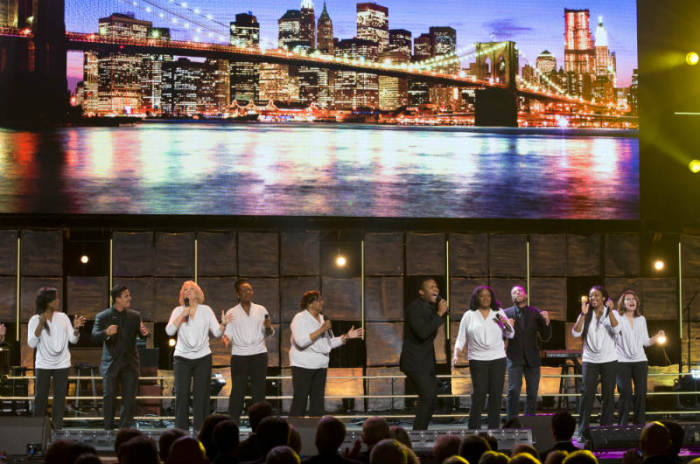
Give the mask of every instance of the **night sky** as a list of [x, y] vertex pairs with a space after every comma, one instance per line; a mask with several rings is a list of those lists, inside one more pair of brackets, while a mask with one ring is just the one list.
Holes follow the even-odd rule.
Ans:
[[[629, 86], [633, 69], [637, 67], [636, 0], [571, 0], [567, 1], [555, 0], [446, 0], [435, 2], [418, 2], [414, 0], [385, 0], [378, 3], [389, 8], [389, 29], [399, 28], [411, 31], [414, 38], [427, 31], [430, 26], [450, 26], [457, 30], [457, 48], [473, 49], [473, 42], [513, 40], [526, 58], [520, 60], [520, 66], [534, 63], [537, 55], [547, 48], [557, 59], [557, 67], [563, 66], [564, 28], [564, 8], [589, 9], [591, 17], [590, 27], [593, 35], [597, 26], [598, 16], [602, 15], [607, 30], [610, 50], [617, 53], [618, 86]], [[137, 5], [128, 0], [66, 0], [66, 26], [69, 31], [96, 32], [99, 18], [115, 12], [134, 12], [137, 18], [152, 21], [154, 25], [170, 27], [173, 38], [187, 40], [193, 38], [193, 32], [171, 23], [172, 15], [162, 19], [154, 12], [145, 12], [146, 7], [159, 5], [187, 17], [193, 15], [178, 5], [184, 1], [189, 9], [199, 8], [202, 15], [211, 14], [214, 20], [226, 25], [235, 18], [236, 13], [252, 11], [261, 25], [261, 48], [274, 48], [277, 44], [277, 21], [287, 9], [299, 9], [302, 2], [289, 0], [179, 0], [173, 3], [169, 0], [134, 0]], [[333, 23], [335, 37], [350, 38], [356, 34], [356, 1], [327, 0], [327, 8]], [[82, 53], [70, 52], [68, 75], [71, 88], [82, 78]], [[228, 27], [209, 22], [228, 41]], [[317, 19], [322, 10], [323, 2], [316, 0], [314, 4]], [[202, 40], [214, 42], [205, 35]], [[423, 10], [417, 4], [427, 5]]]

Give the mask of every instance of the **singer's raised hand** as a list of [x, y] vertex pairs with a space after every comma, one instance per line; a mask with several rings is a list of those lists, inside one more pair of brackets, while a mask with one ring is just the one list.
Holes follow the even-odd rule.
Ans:
[[77, 314], [74, 319], [73, 324], [74, 329], [78, 329], [82, 327], [86, 323], [86, 319], [83, 315]]
[[581, 299], [581, 312], [584, 316], [585, 315], [587, 314], [589, 310], [590, 304], [585, 296], [584, 295]]
[[443, 316], [448, 310], [448, 306], [447, 301], [443, 298], [441, 299], [440, 299], [437, 305], [437, 313], [439, 316]]
[[548, 311], [544, 310], [540, 312], [540, 314], [544, 320], [546, 325], [549, 325], [550, 323], [550, 317]]
[[112, 324], [106, 328], [106, 332], [105, 332], [107, 336], [111, 336], [117, 333], [118, 331], [118, 325]]
[[364, 329], [360, 327], [360, 328], [355, 329], [353, 325], [350, 330], [346, 333], [348, 339], [361, 338], [364, 333]]
[[149, 333], [147, 327], [142, 323], [144, 322], [140, 322], [140, 332], [142, 336], [142, 337], [146, 337]]
[[226, 325], [234, 320], [233, 312], [228, 313], [228, 315], [223, 309], [222, 311], [222, 324]]
[[321, 332], [324, 332], [330, 329], [331, 329], [331, 321], [327, 319], [323, 322], [323, 323], [321, 327]]

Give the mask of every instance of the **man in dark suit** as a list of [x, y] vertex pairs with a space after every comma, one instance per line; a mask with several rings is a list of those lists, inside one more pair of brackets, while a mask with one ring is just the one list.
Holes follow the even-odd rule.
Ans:
[[117, 390], [117, 384], [121, 384], [122, 401], [121, 405], [119, 429], [134, 426], [135, 398], [138, 386], [139, 362], [136, 341], [137, 336], [143, 339], [148, 336], [148, 331], [141, 321], [140, 313], [130, 308], [131, 298], [129, 290], [124, 286], [115, 286], [111, 291], [113, 305], [97, 315], [92, 331], [92, 335], [95, 340], [103, 342], [103, 352], [101, 362], [101, 372], [103, 379], [104, 400], [103, 404], [104, 416], [104, 429], [109, 430], [113, 429], [114, 411], [114, 402]]
[[506, 409], [508, 418], [518, 417], [519, 411], [519, 400], [522, 384], [522, 377], [525, 376], [527, 397], [525, 411], [525, 415], [534, 415], [540, 378], [540, 369], [541, 363], [538, 336], [543, 341], [550, 340], [552, 333], [548, 311], [539, 310], [529, 305], [526, 291], [522, 286], [514, 286], [511, 290], [511, 295], [514, 305], [504, 310], [515, 330], [514, 338], [509, 340], [507, 348], [508, 385], [508, 395]]
[[404, 314], [404, 322], [403, 345], [400, 360], [400, 369], [413, 384], [419, 397], [416, 408], [416, 417], [412, 430], [426, 430], [433, 412], [437, 395], [437, 381], [435, 371], [435, 361], [434, 342], [438, 329], [445, 321], [444, 316], [449, 308], [445, 299], [439, 299], [439, 291], [436, 281], [431, 278], [425, 278], [420, 282], [418, 297], [406, 307]]

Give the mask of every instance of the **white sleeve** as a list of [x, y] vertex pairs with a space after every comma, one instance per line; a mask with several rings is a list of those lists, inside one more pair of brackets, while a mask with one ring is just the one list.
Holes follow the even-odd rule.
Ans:
[[65, 321], [68, 338], [69, 342], [72, 344], [77, 344], [79, 340], [79, 330], [77, 334], [76, 333], [70, 319], [67, 314], [63, 313], [65, 317]]
[[[230, 342], [233, 338], [233, 326], [234, 322], [232, 321], [228, 323], [227, 323], [224, 330], [224, 334], [229, 340]], [[234, 308], [230, 308], [227, 312], [226, 310], [226, 316], [227, 316], [232, 313]]]
[[641, 333], [643, 346], [648, 347], [651, 345], [651, 340], [648, 333], [648, 330], [645, 317], [640, 315], [639, 319], [641, 323], [640, 327], [640, 331]]
[[214, 337], [219, 337], [223, 334], [223, 330], [220, 323], [216, 318], [214, 311], [209, 306], [205, 306], [208, 310], [210, 315], [209, 326], [209, 330]]
[[181, 312], [186, 310], [186, 308], [182, 306], [177, 306], [179, 307], [174, 308], [171, 314], [169, 321], [165, 329], [167, 335], [172, 336], [176, 334], [179, 328], [174, 324], [175, 319], [179, 316]]
[[453, 360], [457, 358], [459, 352], [463, 352], [465, 348], [467, 341], [467, 328], [468, 324], [467, 320], [471, 312], [468, 309], [463, 315], [460, 322], [457, 338], [455, 342], [455, 347], [453, 356]]
[[35, 337], [35, 332], [39, 323], [40, 317], [37, 315], [33, 315], [30, 319], [28, 323], [28, 338], [27, 343], [32, 349], [36, 348], [39, 342], [39, 337]]
[[582, 327], [581, 331], [578, 332], [574, 330], [576, 325], [577, 324], [579, 319], [584, 316], [581, 314], [579, 314], [579, 316], [577, 319], [577, 320], [572, 327], [571, 333], [574, 338], [578, 338], [582, 336], [583, 328], [585, 326], [585, 322], [584, 320], [584, 324]]
[[504, 311], [505, 310], [499, 308], [498, 313], [503, 316], [505, 320], [504, 325], [511, 328], [509, 329], [511, 330], [505, 330], [505, 334], [506, 338], [510, 339], [514, 338], [515, 332], [514, 328], [511, 324], [508, 317]]
[[303, 349], [310, 345], [312, 342], [310, 338], [310, 333], [299, 314], [297, 314], [294, 318], [290, 326], [292, 339], [294, 344]]

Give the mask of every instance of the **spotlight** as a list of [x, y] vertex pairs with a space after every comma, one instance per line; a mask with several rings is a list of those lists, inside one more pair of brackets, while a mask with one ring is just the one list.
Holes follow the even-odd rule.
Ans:
[[698, 53], [694, 52], [690, 52], [686, 54], [686, 63], [691, 66], [693, 66], [697, 64], [700, 60]]
[[176, 341], [175, 338], [169, 338], [168, 343], [168, 344], [170, 347], [174, 347], [176, 345]]
[[83, 264], [87, 264], [89, 261], [89, 256], [84, 254], [80, 258], [80, 262]]
[[347, 258], [343, 255], [338, 255], [336, 258], [335, 262], [336, 266], [341, 268], [346, 266], [347, 262]]
[[665, 267], [665, 263], [663, 260], [659, 259], [658, 259], [654, 261], [653, 265], [654, 269], [658, 272], [663, 270]]
[[659, 337], [657, 342], [661, 345], [665, 345], [667, 341], [667, 339], [665, 335]]
[[692, 173], [696, 173], [700, 172], [700, 160], [696, 159], [693, 160], [689, 162], [689, 168]]

